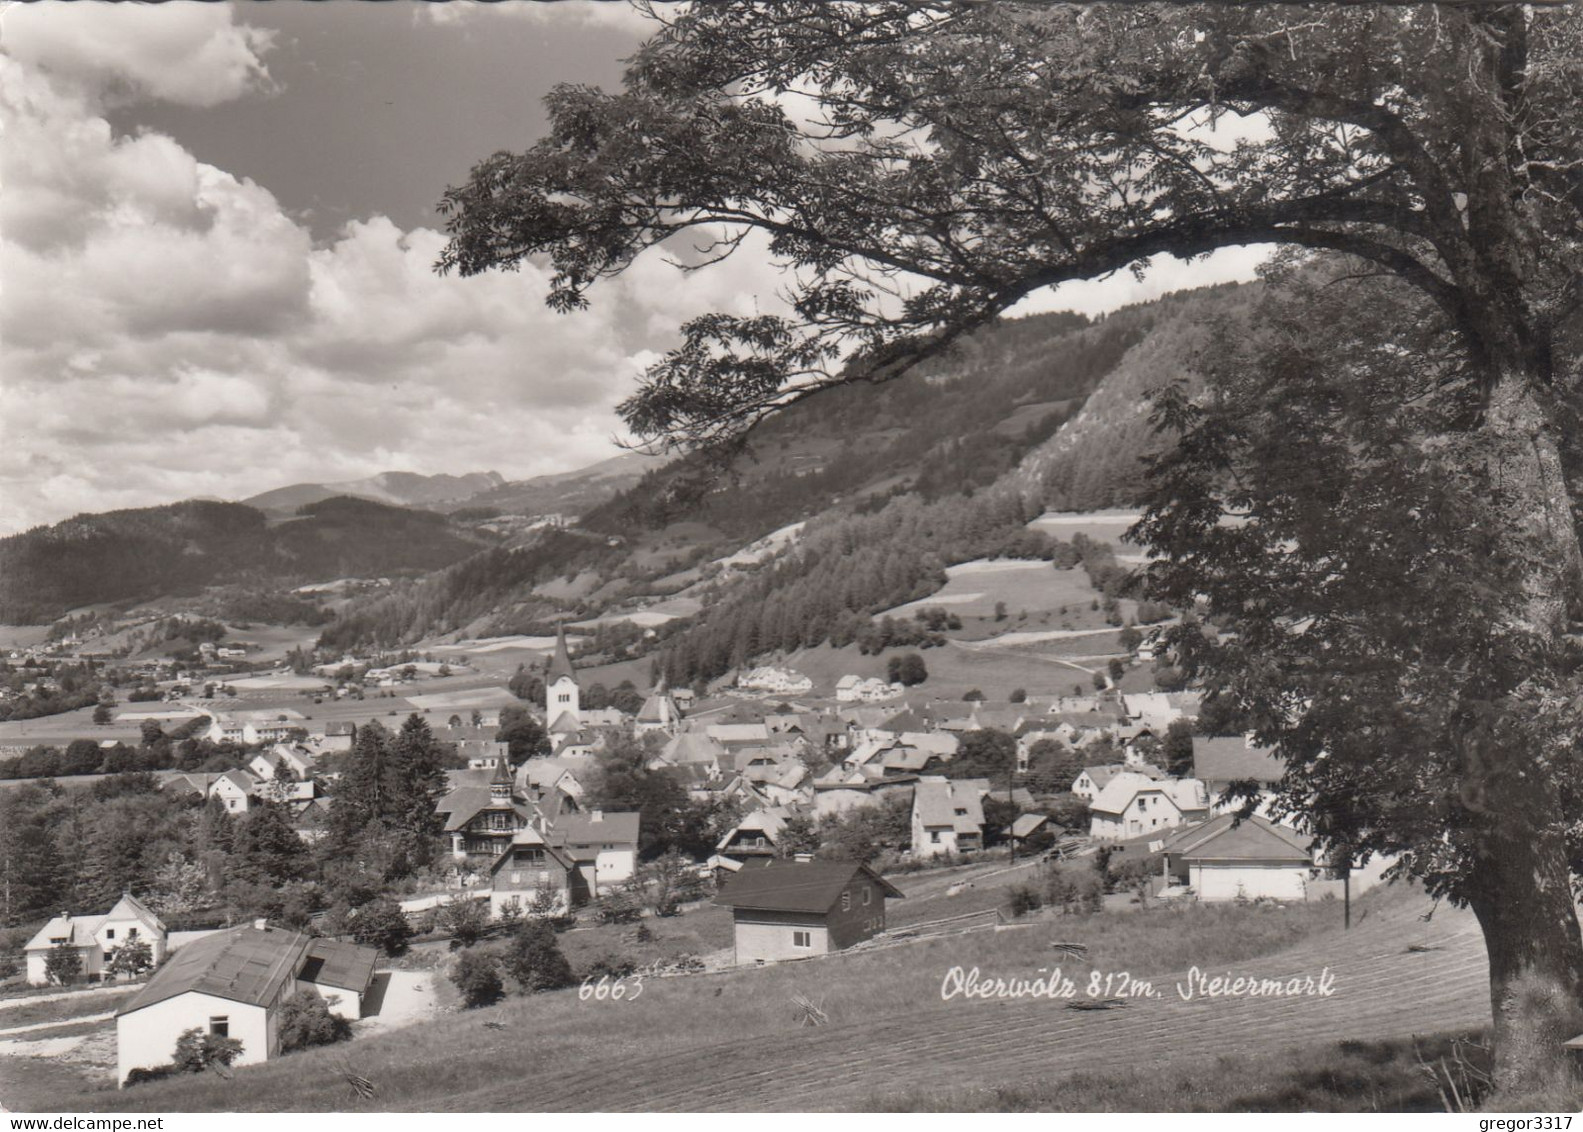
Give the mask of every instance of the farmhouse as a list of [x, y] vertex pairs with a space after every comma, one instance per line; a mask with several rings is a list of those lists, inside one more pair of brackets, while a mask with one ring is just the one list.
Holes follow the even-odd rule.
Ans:
[[556, 911], [564, 911], [587, 899], [588, 889], [576, 864], [564, 850], [552, 844], [537, 830], [530, 826], [517, 831], [508, 848], [491, 864], [490, 910], [493, 918], [500, 918], [510, 909], [523, 914], [534, 908], [536, 901], [553, 901]]
[[49, 921], [25, 946], [27, 978], [29, 985], [44, 986], [51, 982], [47, 968], [48, 957], [56, 947], [65, 946], [77, 951], [80, 962], [80, 977], [100, 976], [118, 948], [140, 940], [149, 946], [151, 963], [156, 966], [165, 959], [168, 933], [165, 926], [155, 914], [129, 893], [125, 893], [107, 914], [96, 916], [73, 916], [63, 913]]
[[1168, 779], [1157, 781], [1139, 773], [1125, 771], [1114, 776], [1091, 802], [1091, 837], [1097, 840], [1123, 840], [1201, 820], [1209, 816], [1209, 800], [1202, 783], [1194, 779]]
[[594, 809], [586, 813], [566, 813], [556, 818], [546, 831], [546, 840], [562, 849], [577, 866], [590, 893], [598, 897], [603, 887], [628, 881], [635, 875], [639, 835], [640, 814], [635, 811], [616, 812]]
[[744, 865], [725, 885], [713, 903], [733, 909], [736, 963], [770, 962], [832, 953], [877, 935], [885, 929], [885, 898], [905, 895], [860, 862], [845, 861], [798, 861]]
[[1234, 815], [1226, 814], [1175, 834], [1165, 843], [1166, 870], [1173, 883], [1190, 886], [1200, 901], [1211, 902], [1264, 897], [1286, 900], [1304, 900], [1314, 866], [1307, 836], [1255, 815], [1238, 822]]
[[373, 949], [264, 926], [261, 921], [253, 926], [220, 931], [186, 945], [117, 1011], [117, 1079], [123, 1083], [133, 1068], [168, 1064], [180, 1034], [192, 1028], [240, 1040], [243, 1049], [235, 1064], [257, 1063], [279, 1054], [278, 1011], [284, 1001], [302, 989], [321, 995], [332, 1013], [353, 1020], [361, 1015], [363, 999], [372, 984], [377, 953]]
[[930, 776], [918, 780], [914, 795], [912, 813], [912, 849], [915, 856], [926, 857], [982, 849], [984, 818], [981, 801], [984, 792], [975, 784]]

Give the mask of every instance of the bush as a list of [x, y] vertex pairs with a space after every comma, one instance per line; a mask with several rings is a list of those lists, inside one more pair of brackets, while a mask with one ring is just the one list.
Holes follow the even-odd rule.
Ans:
[[598, 921], [603, 924], [618, 924], [635, 922], [641, 918], [643, 909], [640, 899], [634, 892], [616, 891], [599, 897], [595, 904]]
[[468, 899], [459, 899], [442, 906], [434, 916], [435, 927], [441, 932], [451, 937], [455, 944], [469, 948], [482, 937], [487, 929], [489, 920], [488, 905], [483, 901]]
[[1038, 910], [1043, 907], [1043, 897], [1040, 891], [1031, 884], [1023, 883], [1009, 889], [1009, 910], [1012, 917], [1019, 917]]
[[472, 1009], [495, 1004], [505, 995], [496, 955], [480, 950], [469, 948], [459, 955], [450, 975], [451, 981], [457, 988], [462, 997], [464, 1008]]
[[178, 1037], [172, 1059], [173, 1070], [180, 1072], [202, 1072], [214, 1064], [230, 1066], [243, 1051], [243, 1043], [238, 1039], [217, 1036], [196, 1027], [185, 1031]]
[[575, 981], [571, 966], [559, 947], [553, 928], [542, 921], [529, 920], [523, 923], [516, 934], [506, 961], [509, 972], [525, 994], [571, 986]]
[[349, 1020], [330, 1013], [325, 1001], [312, 991], [300, 991], [283, 1003], [278, 1016], [278, 1031], [282, 1053], [313, 1046], [332, 1044], [350, 1039], [352, 1032]]
[[1065, 914], [1097, 912], [1101, 910], [1104, 882], [1098, 870], [1086, 867], [1076, 868], [1061, 868], [1052, 871], [1046, 879], [1044, 897], [1047, 904], [1052, 907], [1058, 907]]
[[150, 1067], [135, 1067], [129, 1071], [124, 1084], [127, 1087], [163, 1079], [173, 1076], [180, 1071], [175, 1064]]
[[631, 958], [614, 952], [610, 952], [597, 957], [585, 968], [583, 978], [588, 979], [608, 976], [614, 979], [630, 975], [637, 969], [638, 963]]
[[385, 897], [378, 897], [353, 910], [349, 918], [351, 933], [356, 942], [381, 949], [388, 955], [398, 955], [405, 951], [411, 935], [411, 927], [405, 915], [395, 902]]

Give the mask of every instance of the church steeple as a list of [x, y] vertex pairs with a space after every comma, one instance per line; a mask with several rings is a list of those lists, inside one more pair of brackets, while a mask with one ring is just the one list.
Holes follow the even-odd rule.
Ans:
[[575, 681], [575, 677], [564, 632], [564, 624], [557, 625], [557, 640], [555, 653], [547, 674], [547, 683], [553, 683], [562, 677]]
[[580, 722], [580, 692], [570, 658], [563, 624], [557, 626], [557, 638], [555, 652], [546, 676], [545, 690], [546, 708], [546, 723], [553, 731], [563, 716], [569, 715], [569, 723], [575, 725]]

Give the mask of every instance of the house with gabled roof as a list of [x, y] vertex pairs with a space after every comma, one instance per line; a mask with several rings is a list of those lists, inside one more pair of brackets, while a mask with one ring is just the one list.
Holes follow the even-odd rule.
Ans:
[[590, 894], [597, 897], [609, 887], [630, 880], [635, 875], [640, 831], [640, 814], [636, 811], [608, 811], [596, 808], [583, 812], [566, 812], [559, 815], [543, 829], [545, 840], [564, 850], [580, 871]]
[[450, 840], [452, 856], [457, 860], [493, 861], [497, 860], [516, 832], [530, 823], [536, 815], [535, 810], [514, 794], [513, 775], [507, 763], [497, 765], [487, 788], [469, 783], [455, 787], [436, 804], [436, 811], [444, 821], [443, 831]]
[[669, 734], [674, 732], [680, 721], [681, 713], [669, 692], [663, 675], [642, 705], [635, 719], [635, 732], [640, 735], [653, 731], [660, 731]]
[[209, 797], [218, 797], [228, 813], [246, 813], [258, 795], [259, 781], [252, 773], [244, 769], [234, 769], [222, 773], [214, 780], [209, 789]]
[[1252, 783], [1261, 792], [1273, 791], [1283, 779], [1286, 767], [1273, 748], [1257, 746], [1249, 737], [1238, 736], [1224, 737], [1194, 736], [1193, 741], [1194, 776], [1203, 781], [1218, 809], [1220, 796], [1234, 783]]
[[863, 863], [851, 861], [771, 860], [743, 865], [723, 886], [713, 903], [733, 909], [736, 963], [740, 964], [772, 962], [829, 954], [874, 937], [885, 930], [885, 900], [905, 895]]
[[130, 893], [125, 893], [106, 914], [73, 916], [64, 912], [47, 922], [25, 946], [27, 980], [30, 985], [43, 986], [51, 984], [46, 962], [56, 947], [68, 947], [78, 952], [81, 978], [100, 977], [119, 947], [135, 941], [146, 943], [150, 950], [150, 960], [156, 966], [165, 960], [168, 938], [167, 928], [155, 913]]
[[372, 984], [378, 953], [371, 948], [269, 927], [259, 923], [214, 933], [185, 945], [116, 1011], [118, 1080], [124, 1084], [133, 1068], [168, 1065], [180, 1034], [191, 1029], [240, 1041], [242, 1049], [234, 1064], [258, 1063], [279, 1054], [278, 1012], [286, 1000], [303, 989], [321, 996], [332, 1013], [351, 1020], [360, 1017], [364, 998]]
[[1198, 901], [1213, 902], [1264, 897], [1285, 900], [1305, 900], [1309, 882], [1316, 875], [1310, 837], [1288, 827], [1255, 815], [1240, 819], [1234, 814], [1224, 814], [1176, 833], [1165, 841], [1166, 872], [1173, 883], [1191, 887]]
[[1096, 840], [1125, 840], [1204, 820], [1210, 816], [1209, 798], [1203, 783], [1195, 779], [1155, 779], [1133, 771], [1123, 771], [1112, 777], [1090, 804], [1091, 817], [1090, 836]]
[[716, 847], [716, 855], [731, 858], [740, 863], [757, 858], [770, 858], [775, 856], [783, 828], [794, 812], [784, 806], [767, 806], [747, 814], [730, 830], [721, 837]]
[[912, 816], [912, 850], [915, 856], [928, 857], [977, 850], [983, 847], [984, 816], [981, 802], [985, 792], [976, 781], [949, 780], [939, 776], [927, 776], [918, 780], [913, 797]]
[[1156, 780], [1166, 778], [1165, 771], [1148, 763], [1131, 764], [1115, 763], [1085, 767], [1074, 780], [1071, 793], [1091, 804], [1108, 783], [1117, 775], [1123, 773], [1137, 773]]
[[525, 915], [541, 898], [552, 899], [556, 910], [562, 912], [585, 902], [590, 897], [590, 891], [578, 866], [564, 847], [553, 843], [531, 825], [517, 831], [501, 854], [491, 864], [490, 913], [497, 919], [512, 913]]

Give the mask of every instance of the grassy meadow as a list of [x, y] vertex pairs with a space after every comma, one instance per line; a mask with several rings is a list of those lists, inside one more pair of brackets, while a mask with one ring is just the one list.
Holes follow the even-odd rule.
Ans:
[[[602, 1063], [754, 1041], [796, 1043], [802, 1035], [825, 1034], [803, 1028], [793, 998], [802, 994], [823, 1006], [833, 1027], [881, 1022], [888, 1017], [944, 1016], [964, 1005], [940, 1000], [941, 979], [952, 966], [978, 966], [993, 972], [1027, 974], [1052, 966], [1051, 940], [1086, 944], [1090, 949], [1084, 961], [1062, 961], [1063, 972], [1080, 984], [1090, 970], [1161, 974], [1179, 969], [1186, 954], [1202, 965], [1227, 964], [1276, 953], [1298, 942], [1341, 931], [1339, 909], [1331, 903], [1283, 907], [1189, 906], [1120, 916], [1107, 914], [1039, 920], [985, 932], [920, 940], [896, 948], [720, 974], [648, 980], [639, 997], [619, 1002], [580, 1001], [575, 989], [511, 999], [494, 1007], [443, 1016], [426, 1025], [421, 1043], [398, 1031], [240, 1069], [230, 1081], [208, 1076], [158, 1082], [123, 1091], [93, 1086], [59, 1100], [70, 1109], [146, 1111], [425, 1109], [495, 1104], [486, 1094], [500, 1085], [502, 1063], [518, 1083], [573, 1070], [592, 1059]], [[347, 1069], [373, 1081], [377, 1093], [371, 1102], [352, 1098], [345, 1079]], [[1388, 902], [1401, 894], [1383, 892], [1358, 903]], [[532, 1089], [525, 1090], [520, 1103], [532, 1109]], [[568, 935], [568, 950], [581, 949]]]

